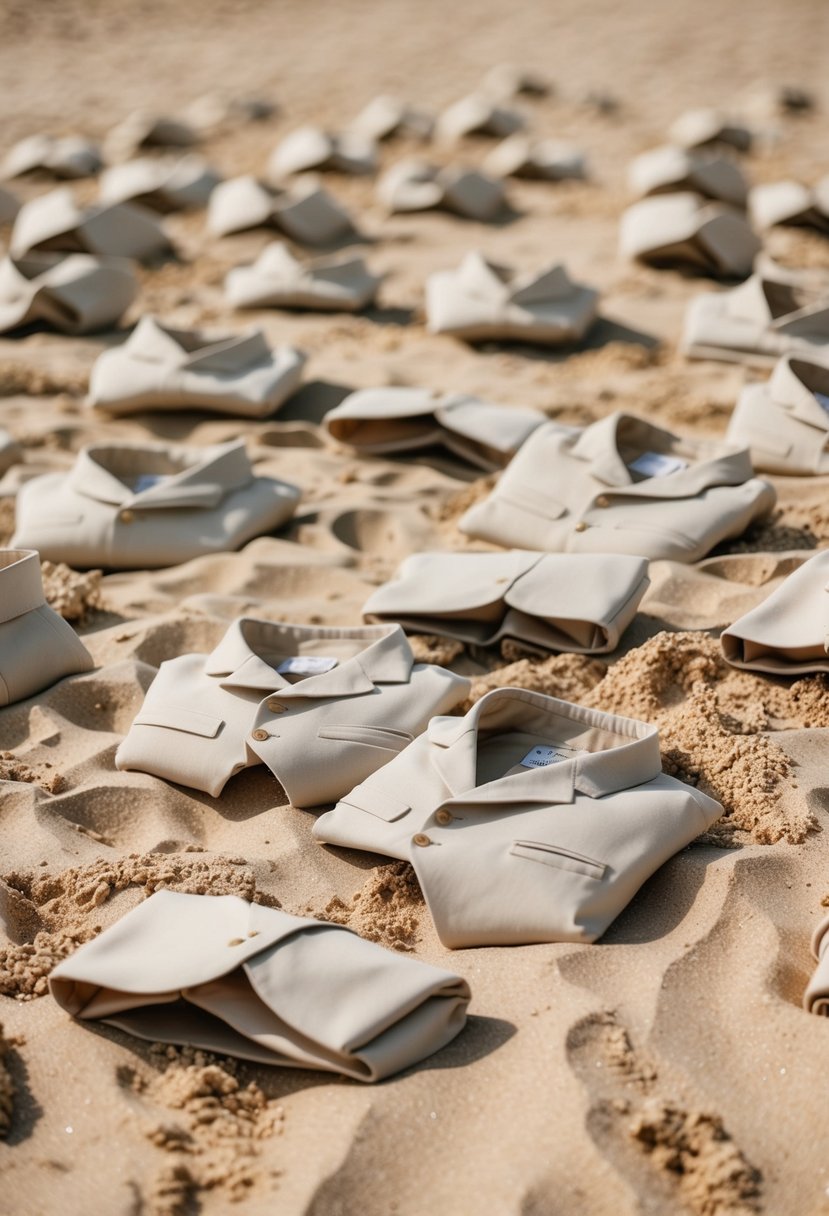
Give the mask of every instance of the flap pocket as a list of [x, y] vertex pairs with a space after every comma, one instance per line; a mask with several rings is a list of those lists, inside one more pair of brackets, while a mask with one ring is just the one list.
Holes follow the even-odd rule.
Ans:
[[134, 720], [133, 725], [159, 727], [176, 730], [208, 738], [215, 738], [223, 724], [223, 719], [196, 711], [188, 707], [168, 706], [170, 707], [144, 706]]
[[503, 483], [496, 488], [495, 497], [501, 500], [542, 518], [551, 520], [560, 518], [566, 511], [566, 507], [547, 494], [527, 485], [523, 485], [513, 482], [505, 485]]
[[318, 729], [318, 738], [356, 743], [401, 752], [413, 739], [413, 735], [407, 732], [383, 727], [343, 724], [329, 724]]
[[599, 880], [603, 878], [608, 868], [605, 864], [565, 848], [541, 842], [515, 841], [509, 851], [512, 855], [539, 862]]
[[399, 794], [390, 794], [377, 786], [376, 782], [366, 787], [359, 784], [346, 798], [340, 799], [340, 805], [368, 813], [387, 822], [394, 822], [409, 813], [411, 806], [400, 799]]

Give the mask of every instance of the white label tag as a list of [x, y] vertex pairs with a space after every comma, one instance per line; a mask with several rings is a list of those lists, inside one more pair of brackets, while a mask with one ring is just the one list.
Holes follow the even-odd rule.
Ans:
[[530, 750], [520, 762], [522, 767], [545, 767], [553, 763], [557, 763], [572, 758], [575, 753], [572, 749], [560, 746], [536, 746]]
[[165, 475], [141, 474], [135, 480], [133, 486], [133, 492], [137, 494], [151, 489], [161, 482], [167, 479]]
[[688, 467], [688, 462], [678, 457], [652, 452], [644, 452], [628, 466], [631, 471], [647, 477], [663, 477], [680, 471]]
[[814, 395], [818, 403], [825, 411], [829, 412], [829, 395], [816, 392]]
[[323, 674], [333, 669], [338, 663], [338, 658], [315, 656], [295, 656], [282, 661], [276, 669], [278, 673], [283, 674], [310, 675]]

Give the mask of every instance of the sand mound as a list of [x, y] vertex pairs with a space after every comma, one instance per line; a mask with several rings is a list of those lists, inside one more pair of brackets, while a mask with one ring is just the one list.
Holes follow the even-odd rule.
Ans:
[[66, 620], [72, 622], [82, 622], [95, 610], [101, 608], [100, 589], [102, 570], [79, 572], [62, 563], [54, 564], [45, 560], [41, 566], [46, 599], [50, 606]]
[[419, 941], [420, 918], [425, 909], [424, 899], [415, 874], [409, 863], [399, 861], [378, 868], [354, 896], [350, 904], [335, 895], [320, 912], [307, 911], [319, 919], [348, 926], [363, 937], [400, 951], [411, 952]]

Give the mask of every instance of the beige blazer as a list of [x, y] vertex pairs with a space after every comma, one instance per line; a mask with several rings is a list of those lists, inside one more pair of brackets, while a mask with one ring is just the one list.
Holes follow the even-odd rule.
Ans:
[[298, 488], [272, 477], [255, 476], [242, 439], [213, 447], [193, 448], [158, 445], [95, 444], [81, 450], [69, 472], [46, 474], [24, 484], [18, 492], [15, 547], [37, 548], [44, 558], [82, 568], [101, 566], [112, 569], [158, 568], [180, 563], [210, 552], [222, 552], [239, 548], [252, 538], [275, 530], [291, 517], [301, 496]]
[[211, 654], [187, 654], [163, 663], [131, 728], [115, 754], [117, 768], [142, 770], [218, 797], [227, 781], [240, 770], [265, 763], [280, 783], [294, 806], [308, 806], [333, 801], [388, 761], [426, 727], [432, 714], [447, 712], [468, 695], [469, 681], [440, 667], [415, 663], [406, 637], [398, 625], [349, 628], [314, 627], [239, 618]]
[[468, 95], [451, 105], [439, 115], [435, 127], [435, 135], [439, 140], [453, 142], [471, 135], [482, 135], [503, 138], [523, 128], [527, 124], [524, 116], [518, 111], [499, 104], [489, 95], [482, 90]]
[[102, 162], [99, 146], [92, 141], [79, 136], [56, 137], [44, 134], [40, 134], [27, 137], [15, 144], [6, 155], [0, 167], [0, 178], [9, 179], [36, 173], [43, 173], [59, 179], [77, 179], [92, 176], [100, 170]]
[[817, 965], [804, 993], [803, 1006], [809, 1012], [823, 1016], [829, 1016], [829, 916], [825, 916], [816, 927], [812, 935], [811, 948], [813, 956], [817, 960]]
[[749, 448], [754, 468], [759, 471], [789, 475], [826, 474], [829, 469], [829, 360], [822, 363], [795, 356], [784, 356], [778, 364], [768, 382], [748, 384], [742, 391], [729, 421], [727, 436], [729, 441]]
[[104, 204], [83, 208], [78, 205], [68, 187], [62, 187], [44, 195], [37, 196], [24, 204], [18, 213], [10, 239], [11, 254], [18, 256], [37, 250], [88, 253], [92, 255], [148, 259], [167, 253], [172, 249], [171, 241], [152, 211], [132, 203]]
[[214, 189], [209, 200], [207, 225], [211, 233], [221, 236], [263, 227], [275, 228], [293, 240], [306, 245], [324, 245], [355, 236], [356, 229], [347, 211], [329, 194], [321, 188], [309, 184], [286, 191], [271, 190], [249, 174], [223, 182]]
[[712, 107], [701, 107], [686, 111], [669, 127], [669, 135], [672, 141], [689, 148], [704, 148], [719, 144], [732, 147], [739, 151], [748, 151], [753, 141], [753, 131], [743, 123]]
[[705, 197], [744, 207], [748, 196], [748, 186], [745, 176], [736, 161], [723, 155], [694, 153], [684, 148], [668, 145], [650, 150], [634, 158], [628, 169], [628, 184], [631, 191], [640, 197], [669, 192], [689, 191]]
[[162, 889], [57, 966], [50, 975], [50, 991], [61, 1007], [82, 1020], [102, 1020], [142, 1039], [188, 1045], [266, 1064], [336, 1072], [364, 1082], [374, 1082], [419, 1062], [450, 1042], [464, 1027], [470, 990], [460, 977], [368, 942], [341, 926], [295, 916], [232, 896], [191, 895]]
[[778, 675], [797, 675], [829, 671], [829, 550], [821, 550], [789, 575], [781, 585], [756, 607], [748, 612], [722, 633], [721, 643], [725, 659], [735, 667]]
[[429, 389], [393, 387], [359, 390], [350, 394], [324, 417], [324, 425], [332, 437], [367, 455], [391, 454], [418, 450], [438, 445], [486, 470], [503, 467], [526, 439], [546, 419], [543, 414], [529, 407], [507, 407], [482, 401], [476, 397], [462, 394], [440, 394]]
[[382, 94], [376, 97], [363, 108], [349, 125], [349, 130], [371, 140], [381, 141], [403, 134], [422, 139], [428, 139], [433, 131], [434, 121], [430, 114], [405, 102], [394, 96]]
[[501, 181], [474, 170], [448, 166], [443, 169], [419, 160], [405, 160], [394, 165], [379, 179], [376, 190], [377, 197], [389, 212], [414, 212], [436, 209], [443, 209], [468, 218], [483, 221], [494, 219], [507, 205], [506, 193]]
[[754, 259], [762, 245], [741, 212], [726, 204], [707, 200], [694, 193], [658, 194], [635, 203], [623, 213], [620, 221], [619, 246], [621, 255], [658, 267], [688, 266], [713, 276], [742, 277], [751, 272]]
[[128, 261], [120, 259], [102, 259], [84, 254], [69, 255], [42, 253], [20, 258], [7, 257], [0, 261], [0, 333], [39, 321], [63, 333], [75, 335], [108, 328], [116, 324], [138, 293], [138, 281]]
[[349, 255], [320, 258], [305, 264], [295, 257], [283, 242], [274, 242], [266, 246], [255, 263], [231, 269], [225, 280], [225, 295], [228, 303], [237, 308], [295, 308], [325, 311], [359, 311], [373, 302], [383, 276], [371, 273], [362, 258]]
[[28, 698], [68, 675], [90, 670], [93, 666], [92, 658], [70, 625], [45, 602], [39, 557], [36, 552], [24, 549], [0, 549], [0, 707]]
[[619, 554], [548, 554], [516, 550], [506, 553], [437, 552], [411, 555], [403, 563], [392, 580], [374, 591], [362, 609], [367, 621], [397, 621], [408, 631], [446, 636], [476, 645], [492, 645], [507, 637], [544, 649], [581, 653], [602, 653], [615, 649], [648, 586], [648, 564], [645, 559]]
[[197, 154], [191, 154], [178, 159], [154, 158], [147, 157], [133, 160], [109, 168], [100, 176], [99, 199], [105, 203], [131, 202], [140, 204], [163, 214], [184, 209], [206, 206], [213, 190], [222, 180], [221, 176]]
[[748, 451], [729, 444], [679, 437], [632, 415], [614, 413], [578, 433], [569, 433], [554, 425], [541, 427], [530, 436], [501, 477], [489, 497], [471, 507], [458, 523], [464, 533], [502, 545], [555, 552], [628, 553], [648, 558], [695, 562], [722, 540], [740, 535], [753, 520], [766, 514], [776, 502], [771, 484], [753, 477]]
[[304, 172], [329, 170], [346, 174], [367, 174], [375, 171], [377, 160], [376, 148], [373, 140], [353, 131], [335, 135], [313, 125], [307, 125], [296, 129], [285, 136], [273, 151], [267, 165], [267, 177], [276, 184], [288, 176]]
[[659, 866], [708, 828], [723, 812], [719, 802], [662, 773], [656, 727], [519, 689], [501, 688], [484, 695], [463, 719], [434, 717], [427, 732], [382, 770], [361, 784], [316, 822], [313, 835], [320, 841], [411, 860], [442, 943], [451, 948], [556, 941], [595, 941]]
[[143, 317], [124, 345], [106, 350], [98, 357], [91, 374], [87, 404], [117, 415], [146, 410], [200, 409], [251, 418], [270, 417], [300, 386], [306, 355], [289, 345], [271, 349], [262, 330], [210, 338], [200, 332], [179, 330], [164, 326], [151, 316]]
[[794, 180], [786, 180], [758, 185], [752, 189], [749, 199], [749, 207], [753, 222], [762, 229], [781, 224], [812, 227], [823, 233], [829, 232], [829, 174], [812, 189]]
[[498, 178], [512, 176], [525, 179], [555, 181], [570, 179], [581, 179], [587, 176], [587, 161], [584, 153], [573, 145], [564, 141], [552, 139], [536, 139], [519, 132], [508, 137], [488, 154], [483, 163], [484, 170]]

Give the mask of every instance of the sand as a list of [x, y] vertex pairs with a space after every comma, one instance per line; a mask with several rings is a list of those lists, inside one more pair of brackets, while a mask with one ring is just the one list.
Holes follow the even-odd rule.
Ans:
[[[67, 467], [90, 439], [182, 440], [199, 446], [243, 435], [260, 467], [301, 484], [304, 496], [295, 520], [281, 535], [164, 571], [105, 574], [45, 566], [47, 598], [83, 636], [97, 667], [0, 714], [0, 1216], [215, 1216], [220, 1213], [394, 1216], [601, 1216], [829, 1213], [826, 1096], [829, 1026], [799, 1007], [810, 969], [809, 935], [829, 904], [826, 755], [829, 685], [822, 676], [780, 681], [727, 668], [716, 635], [829, 538], [829, 478], [776, 478], [776, 513], [693, 569], [663, 562], [618, 653], [607, 657], [539, 656], [512, 642], [486, 655], [434, 637], [413, 639], [416, 654], [471, 675], [470, 704], [494, 686], [510, 683], [657, 723], [665, 768], [723, 801], [724, 818], [649, 881], [599, 943], [448, 952], [440, 946], [410, 867], [375, 856], [318, 847], [309, 834], [316, 812], [296, 810], [261, 767], [237, 776], [220, 800], [114, 767], [114, 753], [163, 659], [212, 647], [240, 611], [305, 623], [355, 624], [367, 594], [411, 551], [467, 545], [456, 519], [493, 481], [435, 451], [398, 459], [360, 459], [327, 440], [319, 420], [350, 388], [398, 384], [463, 390], [582, 425], [622, 408], [697, 436], [721, 436], [741, 385], [761, 373], [680, 358], [676, 346], [685, 307], [705, 281], [619, 262], [615, 244], [627, 161], [663, 139], [668, 123], [689, 105], [714, 103], [751, 112], [768, 133], [745, 167], [757, 182], [825, 173], [829, 14], [821, 0], [594, 4], [424, 0], [143, 5], [27, 0], [0, 11], [0, 69], [6, 90], [3, 145], [38, 130], [99, 135], [136, 107], [175, 113], [205, 93], [276, 101], [279, 112], [260, 123], [232, 114], [204, 143], [208, 157], [227, 174], [260, 170], [279, 136], [305, 120], [340, 126], [381, 90], [436, 109], [473, 88], [493, 63], [510, 60], [550, 76], [555, 94], [518, 100], [539, 132], [583, 146], [593, 171], [586, 183], [509, 183], [515, 217], [490, 227], [438, 215], [383, 217], [368, 180], [331, 177], [327, 184], [362, 220], [370, 264], [387, 274], [378, 308], [361, 317], [266, 313], [235, 317], [221, 299], [225, 271], [259, 253], [265, 234], [210, 239], [200, 212], [167, 220], [182, 258], [141, 272], [142, 294], [127, 320], [154, 310], [173, 325], [234, 329], [252, 321], [309, 352], [306, 387], [272, 420], [251, 423], [196, 413], [95, 421], [82, 405], [89, 369], [110, 338], [69, 339], [44, 333], [0, 342], [0, 421], [24, 444], [25, 460], [0, 480], [0, 542], [12, 535], [14, 490], [30, 476]], [[233, 894], [349, 926], [382, 945], [461, 972], [474, 992], [466, 1031], [422, 1066], [376, 1087], [139, 1042], [112, 1028], [74, 1024], [47, 996], [47, 974], [59, 960], [157, 889]], [[602, 288], [601, 319], [583, 350], [569, 355], [491, 344], [477, 350], [424, 332], [421, 295], [425, 276], [474, 248], [527, 269], [563, 255], [573, 275]], [[778, 230], [766, 249], [787, 264], [829, 273], [829, 241], [804, 231]], [[785, 83], [814, 89], [821, 110], [793, 118], [770, 113], [760, 86]], [[406, 138], [382, 147], [383, 166], [420, 149]], [[468, 140], [454, 158], [475, 165], [489, 145]], [[13, 188], [32, 198], [45, 184], [30, 180]]]

